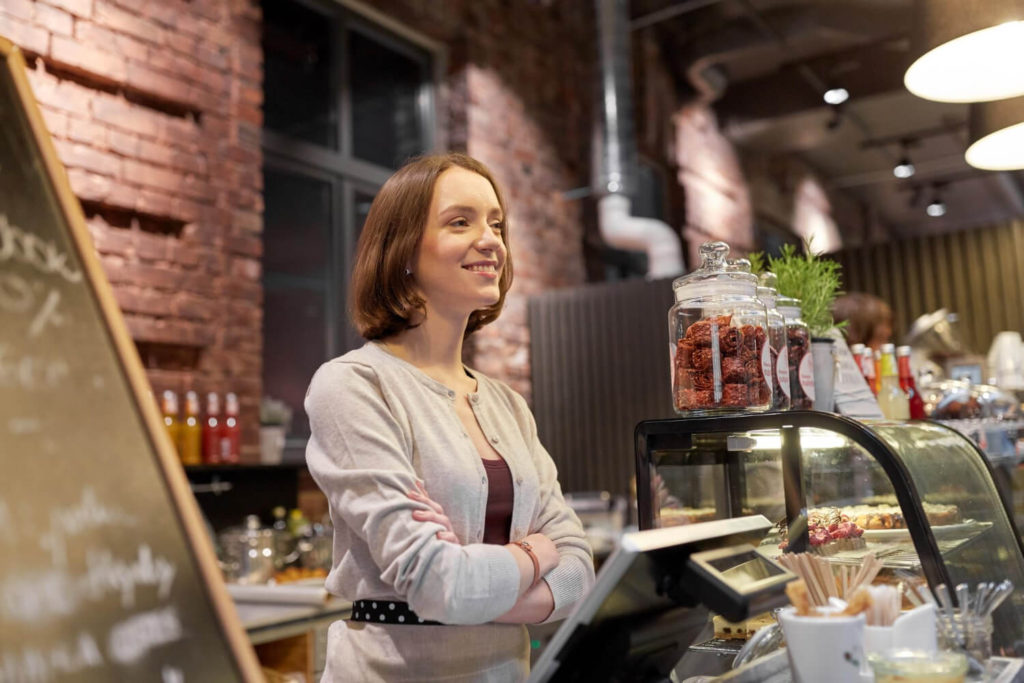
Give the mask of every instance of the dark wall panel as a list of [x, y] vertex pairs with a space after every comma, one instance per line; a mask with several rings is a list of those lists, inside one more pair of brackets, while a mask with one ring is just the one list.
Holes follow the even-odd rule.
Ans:
[[897, 339], [901, 339], [916, 317], [943, 307], [959, 314], [965, 341], [974, 352], [985, 354], [996, 332], [1007, 330], [1024, 330], [1024, 221], [956, 233], [923, 237], [887, 244], [841, 251], [832, 256], [843, 265], [844, 291], [868, 291], [888, 301], [894, 310], [894, 326]]
[[635, 474], [633, 430], [642, 419], [671, 417], [668, 328], [667, 314], [672, 302], [671, 281], [629, 281], [553, 291], [531, 298], [528, 309], [531, 344], [531, 370], [533, 405], [540, 437], [558, 466], [560, 481], [565, 491], [605, 490], [626, 495]]

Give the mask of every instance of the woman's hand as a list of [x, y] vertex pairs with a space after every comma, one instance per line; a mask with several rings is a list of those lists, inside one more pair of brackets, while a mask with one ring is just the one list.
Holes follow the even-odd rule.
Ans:
[[427, 510], [413, 510], [412, 517], [417, 521], [438, 523], [444, 527], [444, 531], [438, 531], [436, 535], [439, 540], [459, 544], [459, 541], [453, 530], [451, 522], [440, 504], [432, 500], [421, 483], [416, 481], [417, 490], [409, 492], [407, 496], [414, 501], [426, 504], [431, 509]]
[[537, 557], [540, 568], [540, 576], [542, 577], [552, 570], [559, 564], [560, 558], [555, 544], [545, 535], [538, 533], [527, 535], [523, 540], [529, 542], [533, 551]]

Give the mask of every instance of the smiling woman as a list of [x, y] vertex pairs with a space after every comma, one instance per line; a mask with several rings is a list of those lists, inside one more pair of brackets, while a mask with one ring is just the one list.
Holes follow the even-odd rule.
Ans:
[[529, 674], [529, 639], [524, 624], [561, 619], [594, 583], [593, 561], [579, 521], [564, 501], [553, 461], [538, 439], [534, 420], [524, 399], [507, 386], [461, 364], [463, 339], [498, 316], [512, 279], [505, 203], [497, 185], [484, 165], [464, 155], [450, 154], [416, 159], [390, 178], [375, 198], [361, 235], [352, 282], [352, 315], [367, 344], [321, 366], [310, 384], [305, 404], [312, 432], [306, 454], [310, 472], [328, 497], [335, 529], [333, 567], [325, 584], [331, 592], [354, 602], [352, 619], [331, 625], [324, 680], [521, 681]]

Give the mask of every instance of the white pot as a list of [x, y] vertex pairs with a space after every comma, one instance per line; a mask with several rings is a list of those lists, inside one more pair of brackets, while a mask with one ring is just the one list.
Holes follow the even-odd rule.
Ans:
[[266, 464], [280, 464], [285, 443], [285, 427], [282, 425], [268, 425], [260, 427], [260, 445], [261, 463]]
[[814, 371], [814, 390], [815, 394], [813, 406], [815, 410], [827, 412], [834, 412], [834, 395], [836, 364], [834, 353], [834, 341], [830, 338], [813, 337], [811, 343], [811, 349]]

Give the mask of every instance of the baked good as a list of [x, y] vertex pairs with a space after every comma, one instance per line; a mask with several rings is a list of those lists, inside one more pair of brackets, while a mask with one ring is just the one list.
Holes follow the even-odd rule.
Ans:
[[714, 634], [716, 638], [728, 640], [745, 640], [752, 636], [759, 629], [775, 622], [775, 617], [769, 612], [753, 616], [742, 622], [731, 622], [718, 615], [713, 616]]

